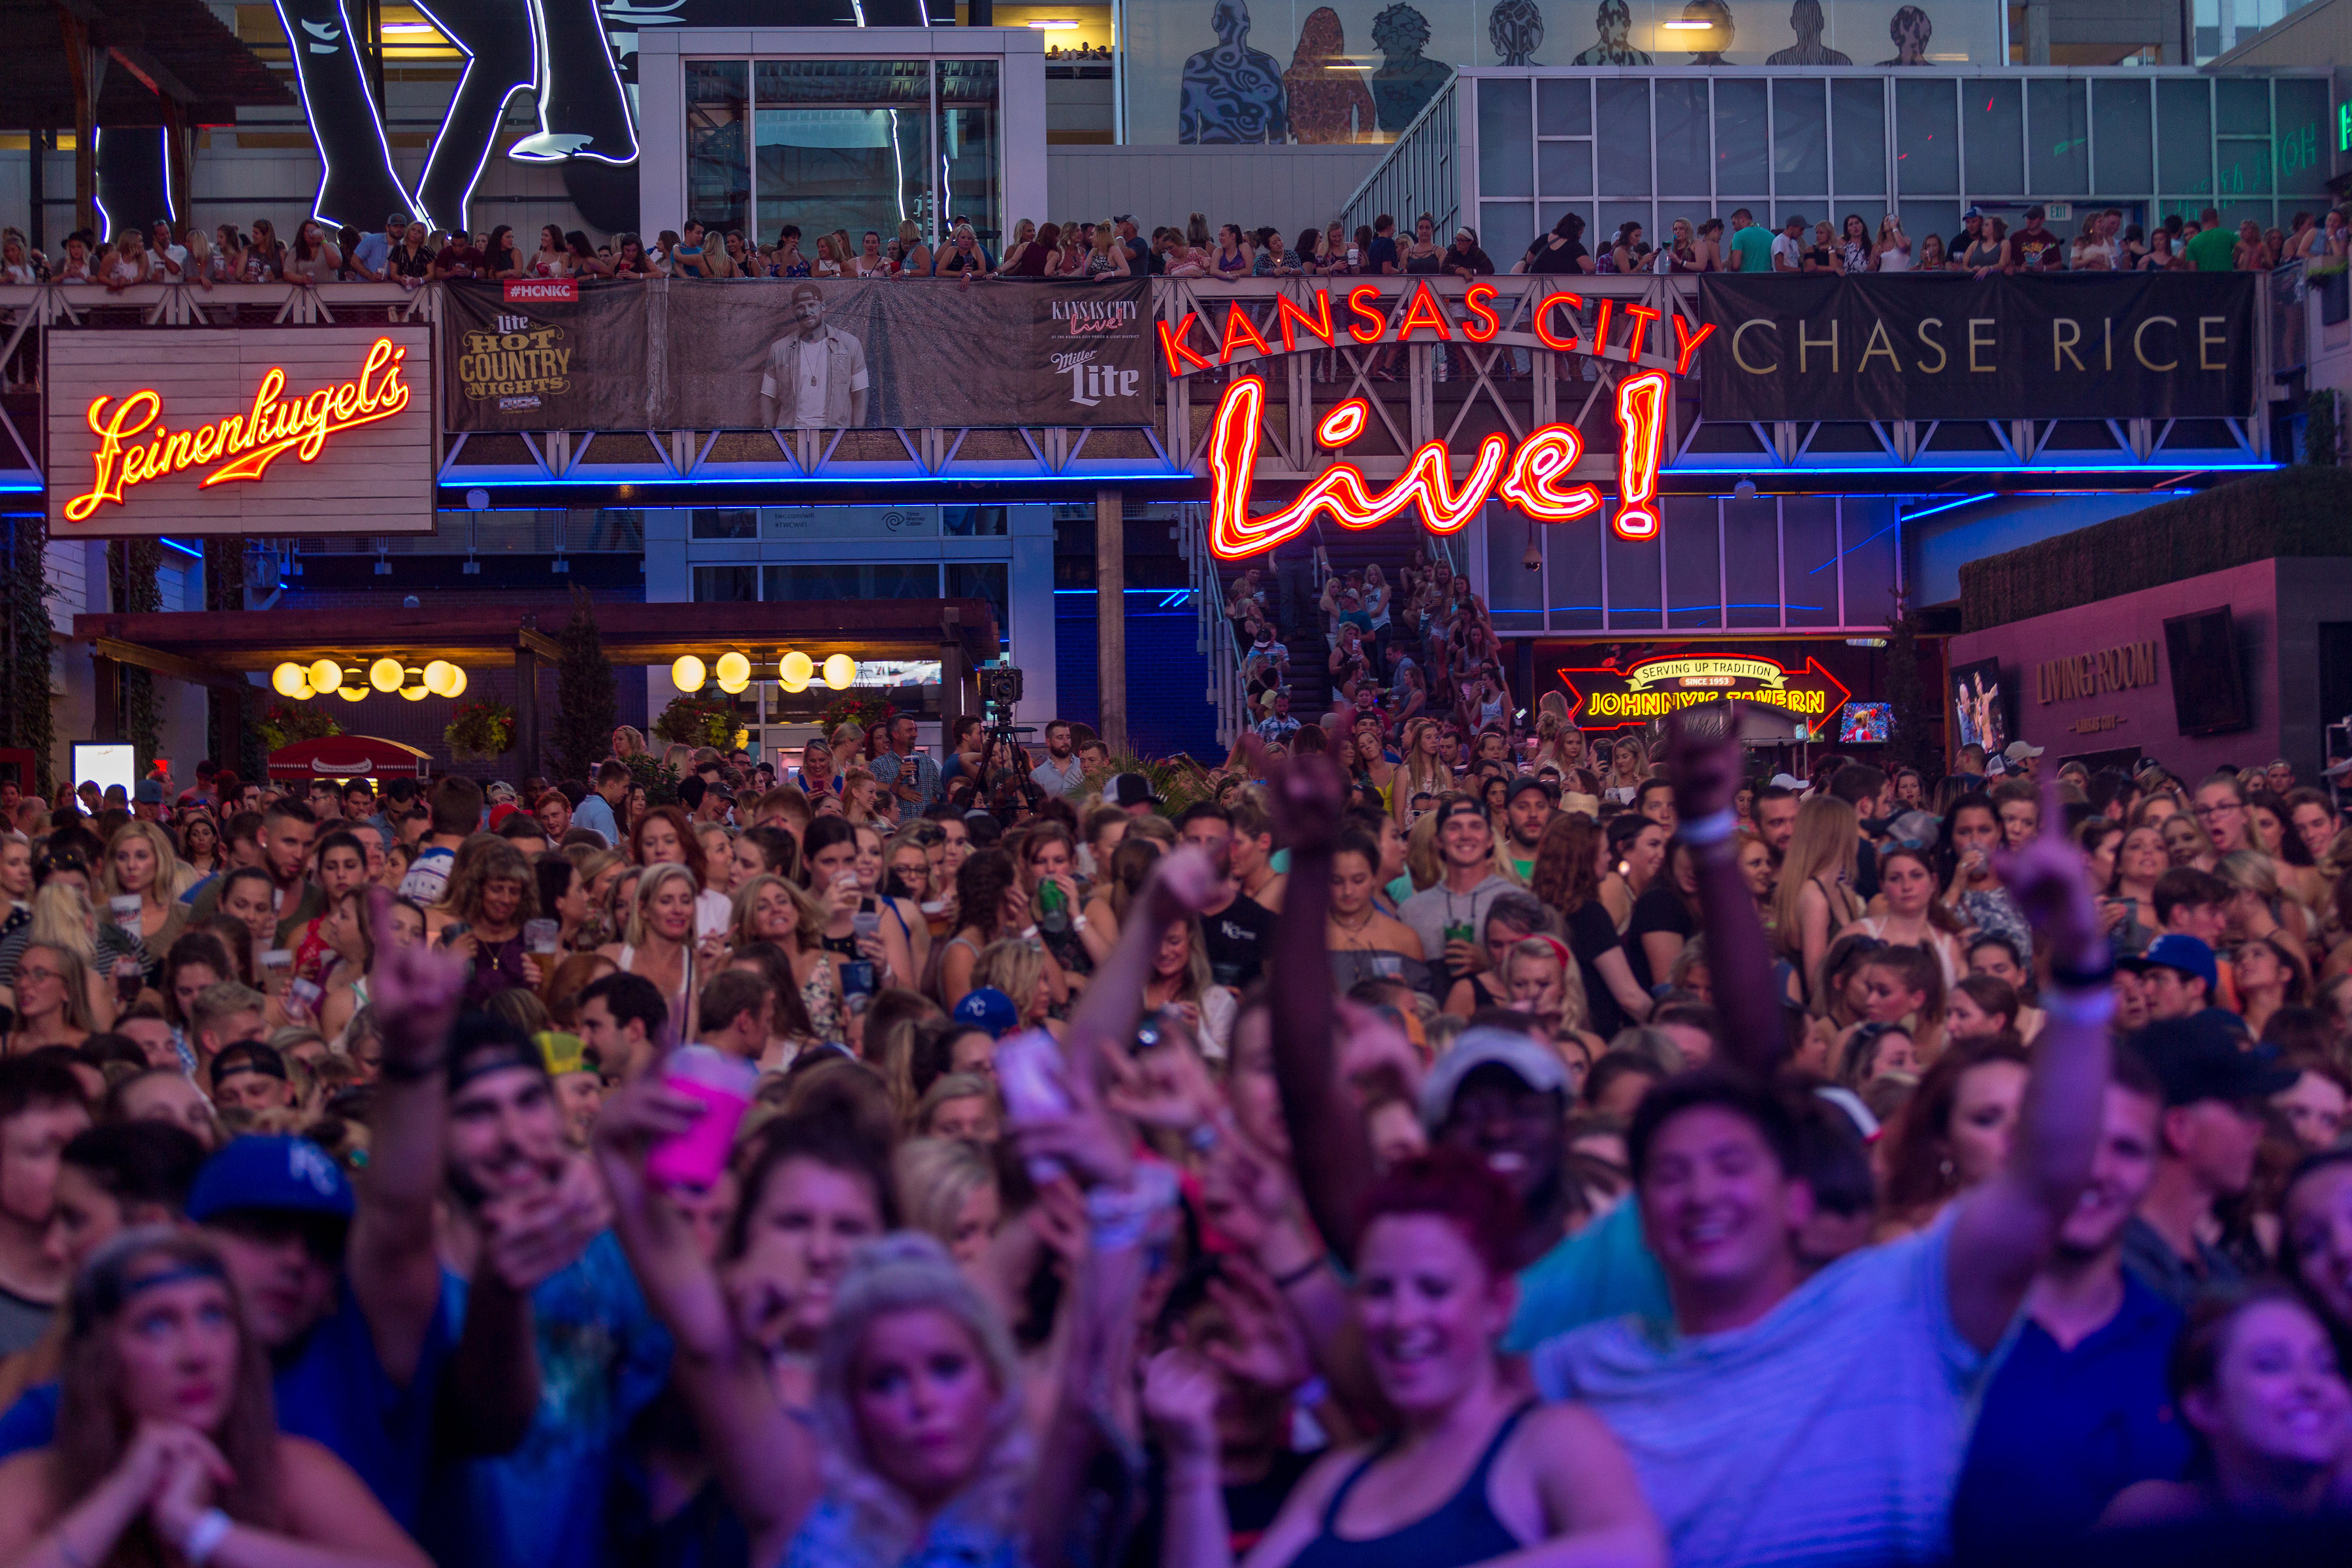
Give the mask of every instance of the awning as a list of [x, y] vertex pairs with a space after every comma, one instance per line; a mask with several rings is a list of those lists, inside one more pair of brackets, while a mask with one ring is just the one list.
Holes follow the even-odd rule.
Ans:
[[268, 754], [268, 775], [272, 782], [297, 782], [317, 777], [409, 777], [421, 780], [429, 776], [430, 754], [404, 743], [380, 738], [345, 734], [290, 743]]

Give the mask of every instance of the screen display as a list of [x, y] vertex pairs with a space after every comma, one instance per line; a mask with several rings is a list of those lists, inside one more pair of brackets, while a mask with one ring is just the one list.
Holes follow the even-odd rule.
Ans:
[[1953, 667], [1946, 679], [1959, 745], [1979, 744], [1990, 757], [2004, 750], [2013, 737], [2000, 667], [1998, 659], [1986, 659]]
[[1850, 701], [1841, 710], [1838, 738], [1841, 744], [1885, 744], [1891, 739], [1892, 705], [1880, 701]]

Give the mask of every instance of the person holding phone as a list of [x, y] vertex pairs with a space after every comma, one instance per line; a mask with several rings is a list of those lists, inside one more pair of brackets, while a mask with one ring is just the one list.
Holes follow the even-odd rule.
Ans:
[[835, 956], [842, 992], [854, 1013], [864, 1006], [864, 999], [888, 986], [912, 984], [919, 975], [904, 932], [885, 917], [877, 900], [862, 889], [857, 870], [859, 830], [841, 816], [827, 815], [813, 820], [803, 837], [803, 868], [807, 889], [825, 916], [817, 945]]

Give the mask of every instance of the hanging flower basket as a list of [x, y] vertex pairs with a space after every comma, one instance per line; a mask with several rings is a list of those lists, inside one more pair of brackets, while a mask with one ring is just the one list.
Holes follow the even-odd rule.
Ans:
[[667, 705], [653, 725], [654, 733], [663, 741], [692, 746], [709, 746], [725, 751], [730, 745], [738, 728], [732, 703], [724, 696], [708, 696], [698, 693], [680, 694]]
[[266, 751], [274, 751], [291, 743], [338, 735], [344, 732], [332, 717], [322, 709], [305, 704], [273, 703], [266, 706], [255, 727]]
[[487, 700], [459, 706], [452, 722], [445, 728], [444, 738], [457, 758], [472, 761], [488, 761], [502, 757], [513, 749], [516, 712], [509, 704]]

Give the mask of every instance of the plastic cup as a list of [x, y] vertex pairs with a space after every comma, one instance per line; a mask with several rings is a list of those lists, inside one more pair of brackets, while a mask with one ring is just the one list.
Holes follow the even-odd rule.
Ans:
[[113, 897], [109, 901], [109, 906], [118, 924], [127, 926], [136, 920], [141, 912], [142, 900], [138, 895], [131, 894]]
[[266, 967], [275, 970], [289, 969], [293, 961], [292, 950], [281, 949], [264, 950], [260, 956], [261, 962]]
[[549, 955], [557, 952], [561, 926], [559, 921], [545, 919], [533, 919], [523, 922], [522, 932], [526, 951], [534, 955]]
[[647, 1175], [662, 1186], [708, 1187], [716, 1182], [725, 1169], [737, 1127], [749, 1105], [758, 1077], [758, 1068], [705, 1046], [690, 1045], [673, 1052], [664, 1068], [665, 1086], [702, 1101], [707, 1110], [683, 1133], [653, 1146], [646, 1158]]

